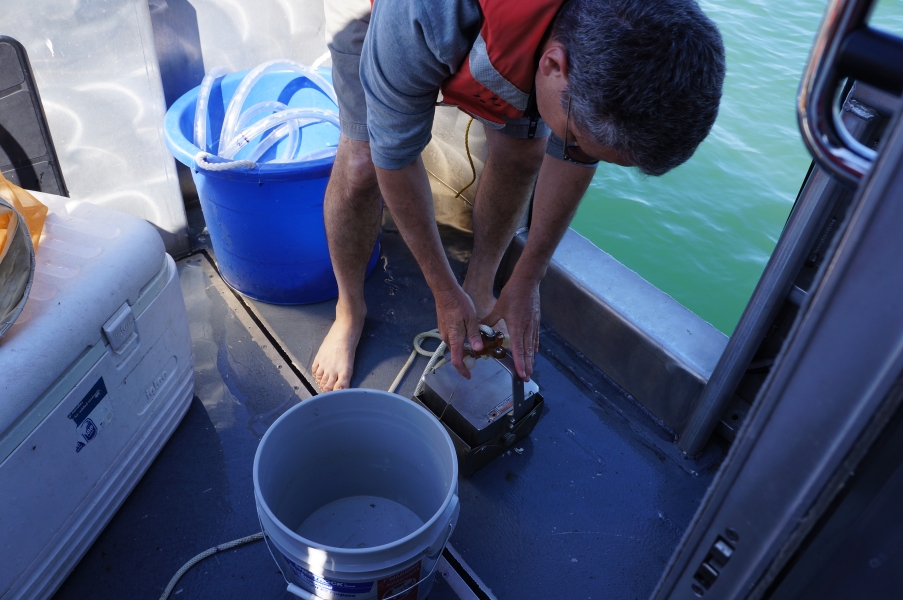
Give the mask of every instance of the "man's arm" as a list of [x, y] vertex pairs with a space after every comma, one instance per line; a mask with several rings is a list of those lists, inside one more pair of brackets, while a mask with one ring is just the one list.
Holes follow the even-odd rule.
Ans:
[[475, 350], [482, 350], [478, 319], [472, 301], [459, 285], [448, 263], [436, 226], [429, 182], [421, 157], [407, 166], [396, 170], [376, 168], [380, 189], [396, 224], [419, 265], [435, 298], [439, 332], [451, 350], [452, 363], [461, 375], [469, 379], [470, 375], [463, 362], [463, 344], [467, 339]]
[[477, 318], [471, 301], [456, 281], [444, 253], [434, 219], [432, 197], [426, 173], [419, 155], [430, 139], [435, 103], [440, 86], [465, 60], [479, 29], [482, 17], [478, 2], [474, 0], [453, 0], [439, 4], [416, 0], [392, 0], [375, 2], [361, 60], [361, 83], [366, 95], [368, 128], [371, 152], [382, 194], [404, 238], [417, 260], [435, 297], [439, 329], [452, 351], [452, 362], [462, 375], [470, 377], [463, 364], [463, 342], [469, 338], [474, 348], [481, 348]]
[[539, 173], [535, 191], [530, 231], [526, 245], [492, 312], [484, 318], [483, 322], [491, 326], [504, 318], [510, 337], [512, 354], [518, 374], [525, 379], [529, 378], [533, 370], [535, 353], [539, 346], [539, 327], [540, 317], [539, 284], [546, 272], [552, 256], [568, 227], [595, 173], [595, 169], [572, 164], [546, 154]]

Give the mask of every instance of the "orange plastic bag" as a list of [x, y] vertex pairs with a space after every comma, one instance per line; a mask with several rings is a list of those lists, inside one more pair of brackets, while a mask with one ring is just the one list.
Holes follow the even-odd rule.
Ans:
[[[23, 217], [35, 251], [37, 251], [41, 234], [48, 210], [43, 204], [25, 190], [13, 184], [0, 174], [0, 195], [10, 203]], [[0, 210], [0, 252], [7, 247], [7, 236], [12, 234], [15, 230], [15, 216], [12, 212], [4, 214]]]

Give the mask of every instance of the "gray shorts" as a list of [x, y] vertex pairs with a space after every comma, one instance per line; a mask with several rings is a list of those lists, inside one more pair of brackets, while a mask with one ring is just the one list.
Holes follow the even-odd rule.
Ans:
[[[366, 101], [359, 74], [362, 48], [370, 21], [371, 7], [370, 0], [325, 0], [326, 42], [332, 58], [333, 82], [337, 95], [342, 133], [351, 140], [368, 141]], [[519, 138], [529, 138], [529, 118], [508, 120], [504, 126], [484, 122], [485, 125], [512, 137]], [[541, 119], [534, 134], [536, 138], [547, 137], [551, 131]]]

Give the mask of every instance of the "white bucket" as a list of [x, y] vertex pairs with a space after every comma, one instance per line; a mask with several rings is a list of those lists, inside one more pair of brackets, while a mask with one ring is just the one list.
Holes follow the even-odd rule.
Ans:
[[305, 599], [402, 600], [425, 600], [434, 579], [436, 563], [456, 523], [459, 512], [457, 489], [458, 464], [452, 440], [435, 416], [409, 399], [383, 391], [355, 389], [332, 392], [303, 402], [283, 414], [266, 432], [255, 455], [253, 478], [257, 511], [271, 551], [292, 592]]

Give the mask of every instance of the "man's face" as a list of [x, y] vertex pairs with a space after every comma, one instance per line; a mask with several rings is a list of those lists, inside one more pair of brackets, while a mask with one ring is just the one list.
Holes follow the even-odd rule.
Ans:
[[632, 162], [611, 148], [596, 143], [578, 129], [573, 120], [568, 118], [567, 110], [562, 105], [561, 98], [567, 86], [567, 69], [566, 54], [563, 47], [557, 41], [549, 40], [545, 44], [535, 79], [537, 107], [543, 119], [553, 132], [568, 145], [577, 144], [582, 154], [597, 160], [623, 166], [633, 166]]

